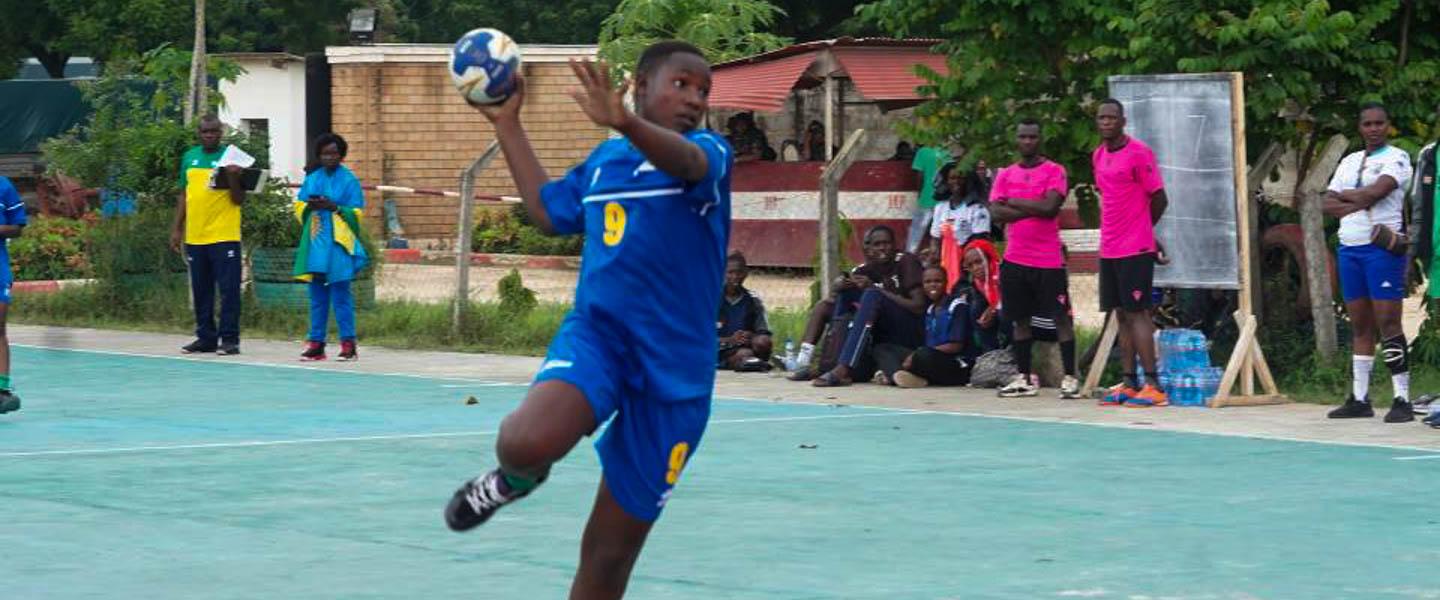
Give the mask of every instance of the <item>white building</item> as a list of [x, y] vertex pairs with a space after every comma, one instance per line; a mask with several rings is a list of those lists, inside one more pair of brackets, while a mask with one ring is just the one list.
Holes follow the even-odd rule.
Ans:
[[298, 183], [303, 181], [308, 152], [306, 134], [306, 77], [305, 60], [299, 56], [283, 53], [232, 53], [214, 55], [238, 64], [246, 71], [233, 82], [221, 82], [219, 88], [226, 101], [218, 116], [226, 125], [250, 133], [264, 131], [269, 135], [272, 176]]

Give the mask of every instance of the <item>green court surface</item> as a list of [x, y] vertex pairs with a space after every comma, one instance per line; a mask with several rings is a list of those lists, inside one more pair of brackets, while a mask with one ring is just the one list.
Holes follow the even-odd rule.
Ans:
[[[1440, 460], [1409, 460], [1414, 450], [1338, 446], [876, 409], [717, 399], [710, 428], [636, 568], [628, 599], [1019, 598], [1227, 599], [1440, 598]], [[579, 535], [595, 492], [599, 464], [587, 444], [571, 454], [538, 492], [467, 535], [450, 533], [439, 513], [457, 483], [492, 465], [493, 430], [525, 388], [454, 380], [19, 348], [14, 362], [26, 408], [0, 420], [0, 598], [480, 598], [564, 598], [577, 559]]]

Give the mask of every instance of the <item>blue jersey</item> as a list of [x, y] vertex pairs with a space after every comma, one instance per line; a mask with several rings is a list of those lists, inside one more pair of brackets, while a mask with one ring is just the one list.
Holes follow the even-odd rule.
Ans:
[[649, 396], [669, 401], [707, 399], [713, 394], [716, 299], [722, 295], [731, 216], [730, 183], [733, 152], [724, 139], [708, 130], [694, 130], [683, 135], [707, 155], [709, 170], [699, 182], [687, 182], [656, 169], [626, 138], [612, 139], [599, 145], [586, 161], [541, 189], [541, 199], [557, 234], [586, 234], [573, 312], [566, 320], [581, 319], [611, 342], [622, 345], [641, 370]]
[[[27, 225], [25, 206], [18, 192], [9, 179], [0, 175], [0, 225]], [[8, 238], [4, 244], [0, 244], [0, 275], [8, 280], [11, 276], [10, 263], [8, 253]]]

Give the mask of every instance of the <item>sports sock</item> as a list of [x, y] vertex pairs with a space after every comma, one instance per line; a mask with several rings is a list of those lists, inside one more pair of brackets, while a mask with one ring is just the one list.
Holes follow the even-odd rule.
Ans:
[[526, 492], [531, 490], [538, 486], [540, 481], [517, 476], [506, 472], [502, 469], [501, 474], [506, 484], [512, 491], [519, 492]]
[[1076, 344], [1073, 339], [1068, 341], [1064, 341], [1059, 344], [1062, 362], [1065, 374], [1071, 376], [1076, 376]]
[[1126, 373], [1122, 375], [1124, 384], [1127, 388], [1138, 390], [1140, 387], [1137, 374], [1135, 373]]
[[1403, 335], [1397, 335], [1383, 341], [1381, 347], [1383, 359], [1392, 374], [1392, 385], [1394, 389], [1394, 396], [1408, 401], [1409, 385], [1408, 360], [1408, 345]]
[[1029, 339], [1023, 340], [1013, 340], [1013, 345], [1017, 368], [1020, 373], [1028, 376], [1031, 372], [1032, 368], [1032, 348], [1033, 340]]
[[1368, 388], [1374, 361], [1374, 356], [1352, 355], [1352, 394], [1356, 400], [1369, 403]]
[[4, 375], [0, 375], [0, 390], [7, 390], [7, 391], [11, 389], [11, 380], [10, 375], [6, 374]]

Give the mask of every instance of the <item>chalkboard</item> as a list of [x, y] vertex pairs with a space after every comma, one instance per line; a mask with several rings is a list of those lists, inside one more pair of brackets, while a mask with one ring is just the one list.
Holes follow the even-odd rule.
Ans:
[[1153, 148], [1165, 185], [1170, 205], [1156, 229], [1157, 240], [1164, 246], [1172, 262], [1155, 268], [1156, 287], [1240, 289], [1237, 238], [1236, 175], [1231, 74], [1209, 74], [1113, 76], [1108, 79], [1110, 95], [1124, 104], [1128, 134]]

